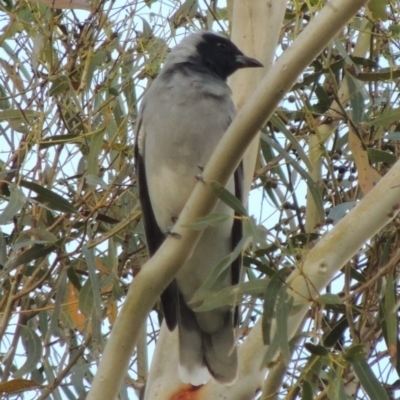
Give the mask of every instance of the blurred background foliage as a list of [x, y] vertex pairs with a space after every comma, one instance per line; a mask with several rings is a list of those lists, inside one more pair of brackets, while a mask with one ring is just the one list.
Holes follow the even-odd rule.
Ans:
[[[107, 1], [94, 4], [92, 11], [53, 9], [39, 2], [3, 0], [0, 5], [0, 388], [4, 399], [84, 399], [96, 370], [96, 366], [128, 286], [147, 258], [133, 166], [133, 141], [137, 107], [145, 89], [156, 75], [169, 48], [194, 29], [212, 29], [229, 34], [229, 12], [224, 1]], [[399, 398], [398, 275], [399, 223], [397, 219], [365, 245], [328, 287], [325, 295], [311, 308], [302, 330], [291, 347], [285, 334], [285, 320], [290, 310], [280, 293], [285, 276], [302, 261], [312, 243], [344, 216], [397, 160], [400, 149], [399, 60], [400, 14], [396, 0], [372, 0], [302, 75], [263, 130], [250, 201], [249, 217], [245, 216], [248, 236], [254, 240], [244, 251], [246, 283], [238, 288], [244, 295], [241, 331], [242, 339], [264, 312], [264, 338], [280, 350], [286, 365], [278, 398], [302, 399]], [[120, 398], [136, 399], [143, 387], [162, 316], [156, 305], [125, 379]], [[279, 57], [324, 4], [320, 0], [289, 1], [276, 53]], [[204, 308], [235, 301], [237, 297], [233, 289], [211, 294], [212, 285], [198, 295]], [[353, 52], [362, 34], [368, 35], [367, 51], [361, 57]], [[270, 318], [279, 314], [277, 338], [268, 338]], [[340, 91], [345, 82], [349, 90], [345, 99]], [[332, 103], [339, 105], [332, 113]], [[265, 363], [272, 361], [267, 353]]]

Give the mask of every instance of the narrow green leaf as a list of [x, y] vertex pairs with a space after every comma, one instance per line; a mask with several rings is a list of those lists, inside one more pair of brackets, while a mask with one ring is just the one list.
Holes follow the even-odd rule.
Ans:
[[267, 280], [263, 279], [260, 280], [256, 279], [254, 280], [240, 283], [239, 285], [230, 286], [222, 289], [216, 292], [206, 294], [196, 299], [203, 301], [200, 306], [193, 308], [197, 311], [207, 311], [212, 310], [219, 307], [226, 306], [235, 306], [238, 300], [244, 295], [257, 296], [261, 296], [264, 292], [267, 284]]
[[96, 51], [91, 59], [87, 70], [86, 79], [86, 88], [89, 88], [93, 78], [95, 71], [98, 70], [102, 63], [103, 64], [107, 59], [108, 55], [106, 50], [105, 49], [101, 49]]
[[69, 79], [67, 76], [63, 75], [59, 75], [52, 83], [52, 84], [49, 90], [49, 96], [54, 96], [60, 94], [65, 94], [69, 89], [71, 84]]
[[390, 400], [385, 390], [375, 375], [367, 362], [364, 358], [352, 362], [353, 369], [361, 384], [363, 388], [367, 394], [370, 400]]
[[387, 276], [386, 288], [384, 300], [385, 316], [384, 323], [386, 326], [386, 330], [388, 351], [391, 359], [395, 361], [394, 364], [396, 364], [398, 347], [398, 325], [399, 323], [397, 314], [396, 299], [396, 285], [393, 278], [393, 270], [391, 270]]
[[117, 88], [113, 87], [109, 87], [108, 92], [110, 95], [115, 96], [115, 97], [119, 95], [119, 92]]
[[397, 123], [400, 119], [400, 108], [396, 108], [392, 109], [388, 109], [377, 117], [377, 118], [368, 123], [367, 124], [367, 125], [372, 126], [386, 126], [391, 124], [392, 123]]
[[277, 332], [269, 345], [266, 352], [264, 356], [262, 365], [268, 367], [271, 362], [273, 362], [275, 357], [279, 350], [279, 338]]
[[52, 233], [43, 228], [31, 228], [23, 231], [12, 247], [13, 250], [17, 250], [19, 248], [24, 247], [19, 245], [20, 241], [19, 240], [21, 237], [23, 241], [25, 236], [29, 240], [24, 242], [29, 242], [30, 244], [34, 243], [49, 244], [55, 244], [59, 239]]
[[14, 216], [18, 213], [25, 203], [26, 198], [21, 190], [15, 185], [10, 183], [8, 186], [9, 188], [10, 194], [8, 203], [1, 213], [0, 216], [0, 225], [4, 225], [10, 222]]
[[335, 294], [329, 293], [325, 293], [318, 298], [318, 303], [323, 304], [321, 305], [332, 304], [342, 304], [343, 302], [339, 296]]
[[311, 343], [308, 342], [304, 344], [304, 346], [311, 354], [315, 355], [324, 356], [328, 354], [329, 353], [327, 349], [323, 346], [319, 345], [315, 345]]
[[68, 213], [76, 213], [77, 211], [75, 207], [67, 200], [62, 196], [46, 188], [39, 184], [30, 181], [20, 180], [20, 185], [35, 192], [37, 195], [36, 200], [57, 211]]
[[69, 280], [75, 288], [79, 291], [80, 291], [82, 286], [81, 283], [80, 279], [74, 268], [71, 264], [71, 262], [67, 263], [66, 264], [66, 265], [70, 265], [67, 269], [67, 275]]
[[1, 271], [3, 272], [7, 271], [8, 272], [17, 267], [21, 265], [27, 264], [35, 260], [46, 256], [52, 252], [58, 249], [60, 244], [60, 240], [55, 244], [50, 245], [36, 244], [34, 245], [17, 256], [13, 258], [9, 259], [5, 266], [5, 271]]
[[361, 344], [357, 345], [354, 345], [347, 349], [345, 354], [344, 355], [345, 360], [349, 361], [350, 362], [354, 362], [365, 359], [365, 353], [364, 346]]
[[87, 279], [85, 283], [83, 285], [79, 293], [79, 308], [82, 313], [87, 316], [91, 316], [92, 310], [94, 303], [94, 295], [91, 283], [89, 279]]
[[288, 240], [288, 244], [293, 247], [302, 248], [305, 246], [308, 246], [313, 242], [320, 238], [321, 235], [317, 233], [301, 233], [290, 237]]
[[329, 108], [331, 104], [331, 100], [326, 91], [326, 87], [325, 89], [321, 84], [317, 83], [316, 82], [315, 93], [318, 99], [318, 103], [317, 104], [312, 106], [312, 111], [314, 111], [321, 114], [325, 113]]
[[358, 126], [359, 123], [363, 122], [364, 118], [364, 99], [363, 94], [364, 90], [360, 83], [355, 79], [350, 74], [346, 73], [347, 81], [349, 86], [349, 90], [351, 95], [350, 100], [352, 111], [352, 115], [351, 115], [353, 123]]
[[58, 335], [58, 330], [62, 308], [62, 306], [65, 302], [67, 294], [67, 272], [63, 269], [58, 280], [57, 286], [57, 290], [55, 296], [54, 307], [51, 314], [50, 321], [48, 324], [48, 329], [46, 333], [45, 344], [49, 343], [52, 339], [53, 335]]
[[356, 79], [363, 82], [373, 82], [392, 81], [400, 77], [400, 69], [391, 67], [389, 68], [380, 68], [378, 72], [355, 72], [350, 70], [346, 71]]
[[4, 267], [7, 261], [7, 247], [5, 238], [3, 233], [0, 228], [0, 267]]
[[[333, 42], [334, 44], [341, 57], [345, 60], [345, 65], [343, 66], [356, 66], [356, 64], [350, 56], [348, 51], [346, 47], [342, 42], [342, 41], [337, 38], [333, 40]], [[357, 70], [359, 69], [358, 67]]]
[[276, 334], [279, 339], [279, 346], [282, 358], [285, 364], [288, 365], [290, 361], [290, 352], [289, 339], [288, 322], [290, 314], [291, 313], [294, 300], [294, 298], [288, 294], [285, 287], [282, 287], [277, 299], [276, 308]]
[[90, 142], [89, 153], [87, 157], [87, 174], [97, 176], [99, 175], [99, 159], [101, 151], [103, 146], [104, 128], [96, 133], [92, 138]]
[[36, 332], [29, 327], [25, 325], [21, 327], [21, 336], [26, 352], [27, 356], [25, 361], [21, 368], [17, 370], [14, 374], [14, 378], [20, 378], [24, 375], [30, 373], [34, 369], [35, 369], [41, 358], [43, 349], [41, 341]]
[[400, 27], [394, 20], [393, 23], [389, 25], [388, 29], [391, 34], [392, 35], [397, 39], [399, 37], [400, 33]]
[[121, 75], [122, 73], [121, 79], [123, 79], [125, 83], [123, 86], [123, 93], [126, 100], [128, 110], [131, 117], [133, 121], [137, 119], [137, 100], [135, 86], [136, 86], [135, 81], [133, 77], [137, 67], [133, 60], [132, 56], [128, 56], [125, 60], [121, 69]]
[[306, 380], [304, 382], [303, 380], [302, 391], [302, 400], [313, 400], [314, 398], [313, 393], [313, 389], [311, 384]]
[[218, 182], [212, 181], [213, 182], [208, 182], [214, 193], [218, 198], [239, 214], [243, 216], [247, 216], [247, 212], [241, 201]]
[[341, 375], [337, 370], [337, 369], [341, 370], [339, 366], [335, 367], [331, 366], [328, 373], [328, 385], [326, 390], [329, 400], [350, 400], [350, 398], [347, 394], [345, 389]]
[[361, 273], [354, 268], [352, 266], [350, 269], [350, 274], [351, 278], [359, 282], [364, 283], [367, 281], [367, 278]]
[[170, 24], [172, 29], [176, 28], [186, 23], [192, 19], [196, 14], [199, 6], [198, 4], [198, 0], [186, 0], [175, 12], [169, 19]]
[[62, 144], [75, 143], [79, 144], [83, 142], [83, 138], [82, 135], [76, 134], [66, 134], [64, 135], [58, 135], [48, 136], [40, 142], [40, 146], [43, 150], [44, 149], [57, 145]]
[[[91, 375], [90, 368], [90, 364], [81, 362], [80, 363], [76, 363], [72, 366], [71, 371], [72, 372], [71, 377], [71, 382], [72, 386], [76, 392], [80, 396], [77, 398], [83, 398], [87, 397], [86, 377]], [[70, 400], [76, 400], [77, 396], [76, 395]]]
[[187, 225], [190, 228], [194, 230], [203, 230], [210, 226], [215, 226], [220, 224], [230, 219], [232, 219], [232, 217], [228, 215], [220, 213], [212, 213], [207, 216], [196, 219], [194, 222]]
[[89, 279], [93, 293], [93, 312], [97, 319], [101, 320], [102, 313], [101, 312], [101, 307], [102, 301], [101, 303], [100, 285], [99, 278], [96, 272], [97, 271], [95, 262], [94, 249], [89, 249], [85, 246], [83, 246], [82, 252], [85, 258], [87, 265], [89, 275]]
[[265, 290], [263, 310], [262, 321], [262, 327], [263, 341], [265, 345], [270, 344], [270, 334], [272, 321], [276, 313], [276, 304], [278, 300], [278, 296], [280, 292], [284, 287], [285, 278], [287, 274], [287, 269], [279, 269], [270, 280]]
[[335, 226], [337, 222], [345, 216], [348, 212], [349, 211], [357, 205], [357, 201], [350, 201], [343, 203], [339, 204], [331, 209], [327, 217], [328, 220], [332, 221], [332, 222]]
[[30, 245], [39, 244], [48, 244], [48, 242], [44, 240], [38, 240], [32, 239], [27, 235], [26, 235], [24, 231], [17, 239], [13, 245], [12, 244], [11, 248], [14, 252], [22, 248], [32, 246]]
[[[48, 383], [49, 382], [54, 382], [56, 379], [55, 371], [54, 366], [51, 362], [51, 361], [50, 357], [43, 357], [43, 359], [44, 375]], [[53, 391], [52, 396], [55, 400], [63, 400], [57, 391]]]
[[265, 248], [269, 245], [266, 240], [267, 235], [268, 231], [262, 224], [257, 224], [252, 216], [251, 217], [243, 219], [243, 234], [251, 238], [252, 243], [254, 246], [257, 245], [257, 248], [262, 249], [260, 248]]
[[386, 8], [389, 4], [389, 0], [370, 0], [367, 4], [367, 6], [371, 12], [374, 20], [378, 20], [385, 21], [388, 19]]
[[0, 109], [2, 110], [9, 109], [11, 106], [11, 104], [7, 94], [5, 90], [3, 85], [0, 85]]
[[86, 181], [88, 184], [89, 185], [95, 188], [98, 186], [102, 188], [103, 189], [107, 189], [108, 187], [107, 183], [100, 177], [95, 175], [89, 174], [87, 174], [86, 177]]
[[313, 387], [313, 391], [318, 390], [319, 385], [317, 379], [321, 377], [326, 366], [330, 364], [329, 356], [311, 355], [308, 359], [306, 364], [303, 370], [304, 379], [308, 381]]
[[323, 341], [323, 345], [328, 348], [333, 347], [339, 340], [343, 338], [344, 331], [348, 328], [348, 322], [346, 317], [343, 317], [332, 329], [324, 338]]
[[32, 110], [6, 109], [8, 110], [0, 111], [0, 121], [24, 121], [28, 120], [29, 121], [40, 117], [40, 113]]
[[395, 163], [397, 160], [397, 158], [395, 154], [380, 150], [371, 148], [370, 147], [367, 151], [369, 158], [372, 163], [377, 162], [383, 162], [391, 164]]
[[210, 292], [214, 291], [216, 288], [220, 289], [221, 285], [225, 280], [228, 269], [236, 258], [240, 256], [243, 249], [247, 245], [248, 238], [244, 236], [231, 254], [220, 261], [210, 274], [202, 285], [197, 291], [189, 304], [198, 306], [198, 302], [210, 295]]
[[101, 331], [101, 327], [102, 319], [103, 318], [99, 317], [98, 312], [95, 307], [92, 308], [91, 323], [91, 334], [94, 342], [98, 344], [100, 348], [103, 348], [103, 339]]

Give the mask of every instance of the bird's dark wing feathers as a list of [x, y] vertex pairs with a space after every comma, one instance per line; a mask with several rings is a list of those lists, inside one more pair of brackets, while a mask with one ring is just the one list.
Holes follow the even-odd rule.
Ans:
[[[238, 244], [242, 238], [243, 232], [243, 225], [242, 220], [239, 215], [235, 211], [235, 216], [232, 227], [232, 233], [231, 237], [232, 241], [232, 252]], [[241, 162], [234, 173], [235, 195], [242, 203], [243, 201], [243, 180], [244, 176], [243, 167], [243, 162]], [[232, 285], [238, 284], [240, 280], [242, 261], [242, 257], [240, 254], [233, 262], [231, 266], [231, 273]], [[239, 320], [239, 309], [237, 305], [234, 310], [234, 325], [238, 326]]]
[[[148, 249], [151, 257], [153, 256], [165, 239], [165, 236], [157, 224], [151, 204], [147, 183], [144, 158], [139, 151], [138, 140], [138, 136], [141, 125], [139, 121], [136, 134], [135, 156], [137, 181], [139, 189], [139, 195], [144, 226]], [[176, 282], [174, 279], [161, 295], [161, 304], [168, 328], [173, 331], [177, 324], [178, 296], [178, 291]]]

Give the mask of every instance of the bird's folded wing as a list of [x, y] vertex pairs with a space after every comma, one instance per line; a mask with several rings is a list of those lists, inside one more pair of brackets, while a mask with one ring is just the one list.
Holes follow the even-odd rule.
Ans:
[[[139, 116], [136, 133], [135, 156], [137, 182], [139, 187], [139, 196], [141, 204], [142, 215], [142, 219], [145, 231], [150, 256], [154, 255], [165, 239], [165, 236], [158, 225], [151, 204], [146, 177], [144, 153], [142, 154], [139, 143], [140, 139], [144, 144], [144, 137], [145, 133], [141, 127], [141, 122]], [[168, 328], [172, 330], [177, 326], [177, 311], [178, 291], [175, 279], [168, 286], [161, 295], [161, 303]]]

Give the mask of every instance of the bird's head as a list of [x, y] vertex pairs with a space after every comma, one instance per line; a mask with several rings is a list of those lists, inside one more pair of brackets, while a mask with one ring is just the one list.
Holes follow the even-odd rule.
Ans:
[[255, 59], [244, 55], [232, 41], [218, 34], [205, 31], [201, 31], [192, 34], [187, 37], [171, 51], [169, 58], [172, 63], [181, 62], [192, 62], [208, 69], [215, 74], [219, 76], [222, 80], [226, 80], [230, 75], [239, 69], [243, 68], [262, 67], [263, 65]]

